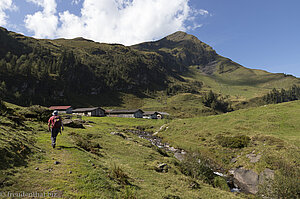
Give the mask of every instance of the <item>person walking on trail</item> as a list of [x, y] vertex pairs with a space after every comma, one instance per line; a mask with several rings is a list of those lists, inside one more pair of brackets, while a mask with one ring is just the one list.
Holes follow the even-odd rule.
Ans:
[[55, 148], [56, 144], [56, 138], [59, 133], [63, 134], [60, 132], [64, 129], [61, 117], [58, 115], [58, 111], [55, 110], [52, 114], [53, 115], [49, 118], [48, 123], [48, 128], [50, 132], [51, 130], [51, 137], [52, 147]]

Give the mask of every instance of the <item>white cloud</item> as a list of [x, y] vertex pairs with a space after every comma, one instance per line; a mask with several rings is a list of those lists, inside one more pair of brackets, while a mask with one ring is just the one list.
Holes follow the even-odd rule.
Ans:
[[54, 14], [56, 13], [56, 9], [57, 3], [56, 5], [56, 0], [26, 0], [27, 2], [31, 2], [43, 8], [43, 12], [46, 14]]
[[200, 28], [204, 25], [203, 24], [193, 23], [192, 25], [188, 26], [187, 25], [187, 30], [194, 30], [198, 28]]
[[60, 37], [69, 38], [73, 38], [81, 36], [85, 36], [84, 22], [81, 19], [81, 18], [72, 14], [68, 11], [63, 12], [65, 13], [59, 13], [61, 25], [59, 29], [57, 31], [57, 35]]
[[[209, 11], [203, 10], [194, 10], [188, 5], [189, 0], [99, 0], [85, 0], [83, 1], [80, 15], [75, 15], [67, 11], [56, 14], [56, 5], [55, 0], [26, 0], [43, 7], [43, 11], [36, 12], [32, 15], [27, 15], [25, 20], [26, 26], [29, 30], [33, 31], [36, 37], [45, 38], [52, 38], [57, 37], [72, 38], [81, 36], [98, 42], [119, 43], [129, 45], [160, 38], [178, 30], [186, 30], [201, 27], [201, 24], [193, 23], [198, 15], [207, 15]], [[73, 0], [72, 3], [79, 3], [80, 0]], [[186, 25], [186, 21], [190, 21], [192, 25]]]
[[199, 10], [194, 11], [198, 14], [205, 16], [209, 14], [209, 12], [208, 11], [203, 9], [199, 9]]
[[30, 31], [34, 32], [34, 36], [40, 38], [51, 38], [55, 37], [58, 23], [58, 17], [54, 14], [56, 14], [56, 1], [54, 0], [28, 0], [26, 1], [31, 2], [43, 8], [43, 11], [39, 11], [35, 13], [32, 15], [26, 15], [25, 18], [24, 23], [25, 21], [25, 27]]
[[1, 0], [0, 3], [0, 26], [4, 26], [7, 25], [7, 21], [8, 17], [5, 11], [8, 10], [15, 10], [18, 8], [13, 4], [12, 0]]

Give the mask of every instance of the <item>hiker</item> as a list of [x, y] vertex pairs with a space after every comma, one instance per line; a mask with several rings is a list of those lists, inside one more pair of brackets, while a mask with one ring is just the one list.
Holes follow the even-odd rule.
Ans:
[[52, 147], [55, 148], [56, 144], [56, 138], [58, 134], [59, 133], [63, 134], [61, 132], [61, 130], [65, 130], [64, 129], [61, 117], [58, 115], [58, 111], [56, 110], [51, 114], [53, 115], [49, 118], [48, 123], [48, 128], [50, 132], [51, 130], [51, 135]]

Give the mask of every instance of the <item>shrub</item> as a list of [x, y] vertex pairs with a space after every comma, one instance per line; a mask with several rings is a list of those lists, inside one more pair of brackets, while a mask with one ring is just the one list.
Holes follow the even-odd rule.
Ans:
[[219, 176], [218, 176], [214, 178], [214, 184], [213, 182], [214, 187], [220, 188], [221, 190], [230, 191], [230, 190], [227, 183], [226, 179], [223, 178]]
[[214, 174], [207, 160], [206, 160], [198, 154], [190, 155], [189, 153], [184, 160], [180, 163], [179, 167], [182, 173], [186, 175], [190, 176], [194, 178], [202, 180], [207, 183], [212, 183], [214, 178]]
[[284, 167], [275, 172], [274, 179], [269, 179], [259, 186], [259, 190], [258, 195], [263, 198], [296, 198], [294, 199], [300, 198], [300, 169], [298, 168]]
[[100, 156], [101, 155], [99, 149], [101, 149], [102, 148], [99, 143], [97, 143], [91, 140], [92, 139], [85, 136], [79, 135], [75, 133], [73, 133], [71, 134], [76, 145], [81, 148], [87, 151]]
[[224, 112], [228, 112], [232, 111], [232, 109], [230, 103], [226, 101], [225, 100], [223, 97], [219, 97], [217, 94], [210, 90], [210, 92], [205, 94], [203, 98], [202, 99], [202, 103], [207, 107], [209, 107], [216, 111], [220, 111], [226, 113]]
[[109, 176], [110, 178], [115, 180], [117, 182], [122, 185], [130, 185], [129, 178], [127, 174], [118, 166], [114, 163], [111, 170], [110, 169]]
[[222, 147], [235, 148], [242, 148], [247, 147], [250, 142], [251, 138], [245, 135], [237, 135], [233, 137], [229, 136], [217, 135], [216, 138], [218, 142]]
[[167, 89], [166, 90], [167, 95], [175, 95], [179, 93], [189, 93], [198, 94], [201, 89], [203, 85], [203, 82], [195, 81], [187, 81], [187, 83], [173, 83], [169, 84]]
[[281, 157], [275, 156], [271, 154], [266, 155], [265, 160], [268, 165], [271, 169], [275, 170], [274, 178], [270, 178], [265, 180], [259, 187], [258, 196], [262, 198], [293, 198], [297, 199], [300, 198], [300, 172], [299, 161], [298, 161], [300, 157], [299, 153], [295, 153], [294, 151], [290, 151], [289, 158], [285, 160], [285, 157]]

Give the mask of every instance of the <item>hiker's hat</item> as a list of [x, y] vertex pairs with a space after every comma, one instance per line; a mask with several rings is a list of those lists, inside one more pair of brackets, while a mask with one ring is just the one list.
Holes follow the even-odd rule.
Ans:
[[58, 114], [58, 111], [56, 110], [54, 111], [53, 111], [52, 115], [55, 116], [59, 115]]

